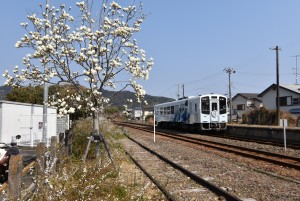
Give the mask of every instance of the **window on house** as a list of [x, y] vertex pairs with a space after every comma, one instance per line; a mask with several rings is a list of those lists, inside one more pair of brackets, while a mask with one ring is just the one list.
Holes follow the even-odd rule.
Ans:
[[255, 105], [253, 101], [247, 101], [247, 107], [254, 107]]
[[237, 106], [237, 110], [245, 110], [245, 104], [238, 104]]
[[280, 97], [279, 101], [280, 99], [279, 103], [280, 101], [280, 106], [291, 106], [292, 104], [292, 97], [290, 96], [286, 96], [284, 97]]
[[300, 97], [296, 97], [298, 98], [293, 98], [293, 105], [300, 105]]

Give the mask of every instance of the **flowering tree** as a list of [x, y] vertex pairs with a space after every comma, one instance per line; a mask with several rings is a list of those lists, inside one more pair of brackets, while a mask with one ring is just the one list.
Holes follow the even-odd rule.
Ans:
[[[6, 79], [5, 85], [16, 86], [20, 86], [30, 82], [39, 85], [46, 83], [53, 84], [58, 84], [63, 83], [71, 85], [73, 89], [69, 95], [62, 97], [58, 93], [54, 99], [49, 101], [49, 105], [58, 107], [59, 114], [63, 115], [69, 113], [73, 113], [76, 109], [85, 108], [88, 113], [93, 117], [94, 132], [99, 135], [99, 123], [98, 119], [99, 115], [103, 109], [104, 104], [110, 101], [102, 96], [102, 89], [124, 90], [127, 86], [131, 86], [134, 90], [138, 99], [144, 96], [145, 92], [142, 87], [136, 82], [140, 79], [148, 79], [153, 62], [152, 58], [147, 58], [144, 50], [139, 48], [137, 42], [132, 35], [141, 31], [140, 26], [146, 17], [142, 9], [142, 2], [137, 6], [132, 4], [126, 7], [123, 7], [114, 1], [102, 0], [100, 8], [95, 9], [95, 2], [88, 0], [76, 3], [80, 16], [75, 18], [71, 14], [71, 7], [67, 9], [65, 5], [61, 5], [59, 8], [51, 7], [47, 5], [43, 8], [41, 5], [41, 14], [34, 13], [27, 16], [29, 23], [20, 23], [27, 33], [16, 44], [16, 48], [28, 48], [32, 50], [32, 54], [27, 54], [23, 59], [24, 68], [20, 70], [17, 65], [11, 74], [7, 70], [3, 75]], [[124, 82], [124, 76], [117, 76], [125, 74], [128, 81]]]

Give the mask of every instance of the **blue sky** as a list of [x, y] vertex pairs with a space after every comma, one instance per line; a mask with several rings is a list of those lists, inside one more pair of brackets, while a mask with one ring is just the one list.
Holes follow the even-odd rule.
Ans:
[[[276, 54], [271, 48], [278, 46], [282, 49], [279, 53], [280, 71], [280, 84], [296, 84], [296, 56], [300, 54], [300, 0], [251, 0], [246, 1], [236, 0], [221, 1], [217, 0], [188, 0], [184, 1], [174, 0], [144, 0], [144, 9], [149, 15], [142, 26], [142, 31], [136, 35], [140, 48], [145, 49], [148, 56], [153, 57], [155, 62], [148, 81], [142, 84], [149, 95], [164, 96], [175, 98], [179, 86], [184, 83], [185, 95], [196, 95], [208, 93], [215, 93], [228, 94], [228, 74], [222, 70], [227, 67], [231, 67], [237, 72], [231, 76], [232, 82], [232, 95], [239, 93], [260, 93], [270, 85], [276, 82]], [[39, 10], [39, 4], [46, 1], [30, 0], [10, 0], [2, 3], [0, 14], [0, 23], [1, 27], [0, 38], [0, 62], [1, 74], [6, 69], [12, 70], [16, 64], [21, 66], [23, 57], [27, 54], [22, 50], [16, 49], [14, 45], [25, 33], [19, 24], [26, 21], [27, 10]], [[58, 5], [62, 2], [70, 2], [74, 9], [74, 1], [50, 0], [50, 4]], [[298, 74], [300, 72], [300, 55], [298, 59]], [[4, 79], [0, 77], [0, 83], [4, 83]], [[300, 74], [297, 82], [300, 83]], [[182, 95], [182, 87], [179, 91]]]

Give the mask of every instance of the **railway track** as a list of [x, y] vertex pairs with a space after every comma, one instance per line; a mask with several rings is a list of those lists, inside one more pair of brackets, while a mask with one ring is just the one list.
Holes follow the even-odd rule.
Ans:
[[[275, 165], [282, 166], [289, 168], [292, 168], [296, 170], [300, 170], [300, 158], [273, 153], [260, 150], [253, 149], [239, 146], [231, 145], [223, 143], [210, 141], [191, 137], [187, 136], [184, 136], [172, 133], [172, 134], [164, 132], [156, 132], [156, 134], [177, 140], [184, 141], [184, 142], [193, 143], [193, 144], [207, 147], [221, 151], [235, 154], [241, 156], [253, 159], [270, 163]], [[117, 123], [120, 125], [127, 126], [132, 128], [139, 129], [144, 131], [153, 133], [153, 130], [144, 126], [140, 125], [134, 125], [126, 123]]]
[[[226, 136], [218, 134], [210, 135], [210, 136], [217, 137], [225, 139], [237, 140], [241, 140], [247, 142], [253, 142], [268, 145], [276, 146], [281, 147], [283, 146], [283, 142], [281, 141], [268, 141], [256, 138], [254, 138], [238, 137], [228, 134], [230, 135], [226, 134]], [[300, 149], [300, 144], [294, 143], [287, 143], [286, 147], [287, 146], [289, 148], [296, 149]]]
[[[137, 150], [132, 154], [128, 152], [127, 153], [134, 162], [158, 187], [164, 194], [167, 200], [182, 200], [184, 195], [185, 189], [189, 189], [193, 186], [193, 190], [202, 189], [201, 191], [206, 193], [204, 196], [202, 192], [202, 195], [201, 200], [205, 198], [209, 200], [214, 199], [218, 196], [220, 200], [241, 201], [241, 199], [208, 181], [202, 178], [180, 165], [165, 157], [153, 150], [149, 148], [127, 135], [126, 135], [130, 140], [149, 153], [145, 156], [145, 152], [140, 150]], [[146, 156], [147, 160], [146, 161], [156, 161], [155, 164], [161, 163], [159, 169], [163, 169], [169, 172], [163, 171], [164, 176], [163, 176], [153, 172], [151, 174], [139, 161], [138, 156], [136, 156], [136, 153], [142, 153], [143, 157], [140, 161], [145, 161]], [[176, 188], [181, 187], [175, 193], [171, 186], [175, 184]], [[164, 175], [167, 175], [168, 180], [162, 183], [159, 179], [167, 177]], [[181, 185], [178, 185], [178, 177], [181, 177], [180, 181]], [[196, 184], [191, 184], [191, 180]], [[162, 168], [161, 166], [170, 166]], [[191, 199], [190, 194], [189, 195], [188, 199]], [[161, 162], [157, 162], [158, 158]], [[176, 177], [172, 177], [172, 175], [176, 175]], [[209, 192], [205, 192], [205, 191], [209, 190]], [[152, 156], [148, 155], [151, 154]], [[155, 159], [152, 158], [155, 157]], [[155, 174], [155, 176], [152, 175]]]
[[[274, 146], [283, 147], [283, 141], [274, 141], [276, 140], [269, 141], [265, 139], [253, 138], [245, 137], [241, 137], [228, 134], [225, 135], [220, 133], [214, 133], [212, 134], [207, 132], [207, 133], [204, 134], [207, 136], [217, 137], [223, 139], [237, 140], [247, 142], [260, 143], [258, 144], [269, 145]], [[300, 145], [299, 143], [295, 143], [287, 142], [286, 146], [288, 147], [286, 148], [299, 149], [300, 151]], [[153, 126], [148, 125], [140, 123], [136, 123], [130, 122], [130, 124], [138, 125], [146, 127], [153, 128]]]

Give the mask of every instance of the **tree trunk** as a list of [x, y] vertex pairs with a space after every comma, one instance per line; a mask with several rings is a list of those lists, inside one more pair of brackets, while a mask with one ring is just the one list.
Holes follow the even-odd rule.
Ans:
[[[99, 112], [97, 111], [95, 111], [93, 115], [93, 135], [100, 135], [99, 132]], [[101, 164], [101, 157], [100, 146], [100, 142], [99, 140], [96, 144], [95, 150], [96, 154], [95, 152], [96, 155], [96, 159], [99, 160], [99, 164]]]
[[101, 133], [100, 135], [99, 128], [100, 125], [99, 120], [99, 113], [97, 112], [95, 112], [93, 116], [93, 135], [99, 135], [99, 139], [100, 139], [96, 144], [96, 150], [95, 148], [96, 155], [96, 159], [99, 160], [99, 164], [101, 164], [101, 152], [100, 148], [101, 148], [100, 144], [102, 141], [107, 152], [109, 158], [112, 162], [112, 159], [108, 145], [103, 135]]

